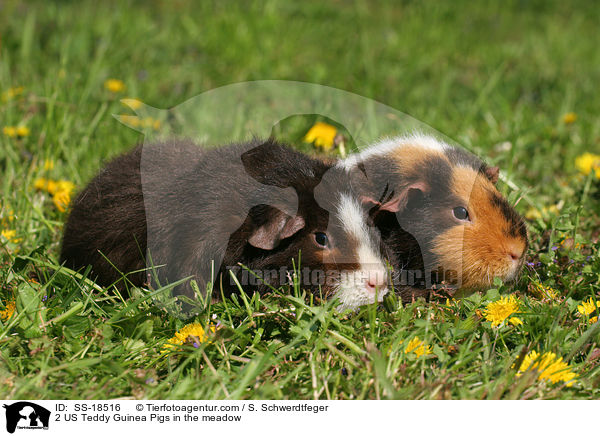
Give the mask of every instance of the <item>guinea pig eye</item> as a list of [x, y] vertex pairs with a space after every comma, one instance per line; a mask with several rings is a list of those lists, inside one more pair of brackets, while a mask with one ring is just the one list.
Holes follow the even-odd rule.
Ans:
[[454, 216], [459, 220], [469, 220], [469, 215], [467, 210], [463, 207], [454, 207], [453, 212]]
[[315, 232], [314, 235], [315, 241], [319, 246], [323, 247], [327, 247], [329, 242], [328, 237], [325, 233], [321, 232]]

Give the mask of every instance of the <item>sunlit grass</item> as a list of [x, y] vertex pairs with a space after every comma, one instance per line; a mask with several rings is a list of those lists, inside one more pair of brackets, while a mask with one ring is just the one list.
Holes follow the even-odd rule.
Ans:
[[[594, 156], [600, 155], [600, 100], [596, 99], [600, 56], [596, 41], [598, 8], [590, 2], [572, 10], [566, 2], [518, 3], [491, 8], [470, 2], [430, 3], [397, 6], [390, 2], [321, 3], [230, 2], [155, 2], [154, 8], [138, 3], [121, 3], [119, 8], [103, 2], [49, 4], [4, 1], [0, 55], [0, 224], [0, 397], [23, 398], [506, 398], [596, 398], [600, 393], [600, 324], [593, 324], [600, 290], [599, 224], [600, 198]], [[161, 294], [134, 290], [129, 301], [87, 279], [87, 271], [76, 273], [57, 266], [58, 250], [71, 192], [82, 188], [106, 160], [144, 139], [113, 116], [127, 113], [120, 98], [169, 109], [206, 90], [234, 82], [269, 78], [301, 80], [341, 88], [382, 102], [416, 117], [501, 167], [508, 182], [500, 186], [521, 213], [527, 214], [531, 248], [521, 279], [513, 289], [498, 283], [491, 290], [457, 301], [418, 302], [402, 307], [393, 299], [355, 313], [337, 314], [334, 302], [317, 302], [297, 287], [263, 296], [241, 294], [217, 303], [204, 302], [199, 316], [184, 323], [152, 302]], [[576, 377], [555, 383], [522, 366], [534, 356], [560, 357]], [[324, 153], [302, 139], [320, 117], [292, 117], [274, 130], [305, 152]], [[198, 322], [208, 334], [206, 340], [191, 340], [166, 354], [163, 346], [189, 322]], [[517, 292], [518, 312], [493, 325], [486, 315], [505, 292]], [[69, 199], [50, 191], [48, 181], [67, 183]], [[139, 118], [151, 130], [162, 125]]]

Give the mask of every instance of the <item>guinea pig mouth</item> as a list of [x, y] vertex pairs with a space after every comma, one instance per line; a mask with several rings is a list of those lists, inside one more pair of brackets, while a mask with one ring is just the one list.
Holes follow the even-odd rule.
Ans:
[[500, 277], [506, 283], [513, 283], [517, 281], [525, 261], [525, 256], [522, 256], [519, 262], [512, 262], [508, 267], [504, 275]]
[[386, 284], [380, 288], [378, 286], [374, 289], [367, 286], [364, 282], [358, 281], [355, 283], [345, 283], [343, 279], [342, 282], [336, 289], [333, 298], [336, 298], [341, 304], [336, 308], [340, 312], [350, 309], [351, 310], [358, 309], [359, 307], [377, 302], [382, 302], [384, 297], [389, 292], [389, 288]]
[[521, 264], [511, 267], [503, 277], [501, 277], [505, 283], [514, 283], [517, 281], [521, 268], [522, 264]]

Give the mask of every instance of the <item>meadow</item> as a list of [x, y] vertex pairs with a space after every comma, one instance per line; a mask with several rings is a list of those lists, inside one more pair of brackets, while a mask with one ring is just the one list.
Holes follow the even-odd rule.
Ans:
[[[600, 52], [597, 47], [600, 5], [593, 2], [544, 1], [472, 2], [313, 1], [293, 2], [82, 1], [30, 2], [3, 1], [0, 11], [0, 398], [69, 399], [145, 398], [168, 399], [587, 399], [600, 398], [600, 322], [596, 322], [600, 296], [600, 98]], [[152, 303], [155, 295], [138, 289], [126, 300], [81, 274], [58, 267], [58, 252], [69, 203], [106, 161], [143, 140], [143, 134], [122, 124], [115, 115], [133, 115], [121, 99], [135, 99], [157, 108], [171, 108], [205, 91], [236, 82], [262, 79], [296, 80], [335, 87], [382, 102], [432, 127], [500, 168], [506, 180], [499, 187], [527, 220], [530, 242], [526, 265], [514, 287], [496, 281], [494, 288], [460, 300], [419, 301], [403, 305], [393, 298], [351, 313], [337, 314], [334, 302], [313, 301], [298, 285], [262, 296], [241, 294], [217, 303], [206, 303], [197, 318], [183, 322]], [[281, 126], [282, 136], [307, 153], [324, 153], [301, 139], [317, 117], [307, 117]], [[137, 119], [145, 130], [161, 131], [160, 120]]]

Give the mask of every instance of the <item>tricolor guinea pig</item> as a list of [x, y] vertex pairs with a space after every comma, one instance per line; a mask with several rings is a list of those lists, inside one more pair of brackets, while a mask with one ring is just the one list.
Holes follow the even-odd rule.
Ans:
[[60, 259], [69, 269], [81, 270], [89, 265], [96, 283], [106, 286], [114, 284], [124, 290], [125, 274], [130, 285], [156, 287], [175, 283], [174, 294], [192, 297], [194, 293], [188, 279], [194, 279], [202, 291], [212, 282], [216, 290], [213, 296], [237, 292], [239, 283], [244, 290], [264, 292], [270, 287], [288, 284], [295, 270], [300, 273], [300, 286], [324, 297], [340, 299], [340, 309], [353, 308], [379, 300], [388, 292], [389, 275], [380, 251], [380, 234], [377, 228], [366, 225], [368, 217], [358, 195], [347, 181], [345, 170], [312, 158], [270, 140], [265, 142], [257, 141], [208, 149], [183, 141], [167, 142], [140, 146], [110, 162], [75, 199], [65, 228]]
[[528, 244], [526, 225], [521, 217], [495, 187], [500, 173], [497, 167], [489, 167], [474, 155], [429, 136], [415, 135], [384, 140], [338, 163], [338, 167], [345, 169], [362, 189], [361, 202], [368, 208], [371, 222], [381, 233], [384, 252], [393, 265], [393, 284], [405, 302], [418, 296], [429, 297], [432, 289], [446, 288], [451, 295], [463, 295], [491, 285], [496, 276], [506, 282], [515, 281], [522, 266]]

